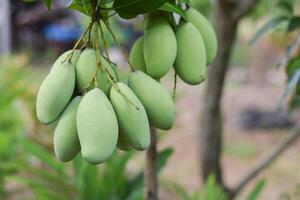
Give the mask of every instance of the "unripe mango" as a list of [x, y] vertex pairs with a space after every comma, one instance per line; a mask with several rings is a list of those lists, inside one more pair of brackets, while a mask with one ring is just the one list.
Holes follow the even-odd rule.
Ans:
[[139, 71], [135, 71], [129, 75], [128, 84], [129, 86], [145, 107], [150, 122], [158, 128], [165, 130], [170, 129], [173, 124], [175, 116], [175, 111], [174, 104], [170, 96], [166, 90], [155, 80], [150, 77], [144, 73]]
[[[116, 76], [114, 71], [111, 66], [105, 58], [101, 56], [97, 57], [97, 52], [93, 49], [85, 49], [80, 55], [77, 62], [76, 67], [76, 82], [79, 90], [82, 91], [82, 90], [87, 89], [87, 90], [92, 89], [94, 85], [96, 84], [92, 82], [93, 80], [93, 75], [97, 72], [96, 76], [97, 80], [97, 84], [100, 89], [106, 94], [109, 94], [111, 84], [107, 77], [107, 75], [105, 71], [106, 68], [115, 80]], [[98, 63], [98, 59], [100, 59], [101, 64], [97, 70]]]
[[118, 141], [117, 143], [117, 147], [121, 150], [126, 151], [130, 151], [132, 149], [127, 141], [123, 138], [121, 134], [119, 133]]
[[[60, 66], [65, 62], [70, 62], [75, 66], [80, 55], [80, 50], [69, 50], [65, 52], [59, 56], [53, 65], [50, 72], [54, 70], [58, 67]], [[71, 59], [71, 60], [68, 59], [72, 58]]]
[[72, 96], [74, 90], [75, 84], [75, 67], [73, 63], [68, 61], [64, 62], [61, 62], [61, 56], [54, 64], [50, 72], [44, 80], [39, 89], [36, 102], [36, 111], [38, 120], [42, 123], [47, 124], [54, 122], [63, 111], [70, 100]]
[[190, 22], [197, 28], [201, 35], [203, 39], [205, 46], [207, 57], [207, 62], [208, 64], [212, 62], [216, 56], [217, 52], [218, 45], [217, 42], [217, 37], [215, 32], [214, 29], [209, 21], [199, 12], [195, 9], [191, 7], [186, 12], [189, 22]]
[[142, 36], [135, 42], [131, 50], [129, 57], [129, 59], [132, 65], [135, 70], [139, 70], [146, 73], [146, 66], [144, 58], [143, 47], [143, 36]]
[[66, 162], [72, 160], [77, 154], [80, 150], [80, 145], [77, 132], [76, 121], [76, 117], [77, 109], [79, 105], [81, 98], [81, 96], [77, 96], [71, 101], [62, 114], [59, 118], [57, 125], [54, 132], [54, 149], [56, 157], [60, 160], [64, 162]]
[[76, 121], [77, 125], [77, 129], [82, 153], [82, 157], [90, 163], [94, 164], [98, 164], [103, 162], [109, 159], [113, 153], [116, 148], [118, 137], [118, 124], [116, 116], [114, 111], [108, 99], [104, 93], [100, 89], [96, 88], [87, 93], [82, 99], [78, 107]]
[[147, 20], [148, 25], [146, 26], [143, 44], [144, 56], [147, 72], [150, 76], [156, 79], [159, 79], [165, 75], [170, 69], [175, 61], [177, 49], [177, 45], [175, 35], [172, 28], [168, 22], [164, 17], [152, 17]]
[[110, 95], [110, 100], [112, 104], [117, 116], [118, 122], [122, 136], [131, 146], [137, 150], [144, 150], [148, 148], [150, 144], [150, 134], [148, 118], [145, 109], [140, 101], [127, 85], [123, 84], [125, 83], [118, 82], [115, 86], [111, 88]]
[[205, 80], [206, 66], [206, 53], [204, 43], [202, 38], [199, 32], [194, 25], [189, 22], [187, 23], [182, 23], [177, 27], [176, 31], [176, 35], [178, 46], [177, 56], [175, 62], [174, 67], [179, 77], [184, 81], [189, 84], [194, 85], [201, 83]]

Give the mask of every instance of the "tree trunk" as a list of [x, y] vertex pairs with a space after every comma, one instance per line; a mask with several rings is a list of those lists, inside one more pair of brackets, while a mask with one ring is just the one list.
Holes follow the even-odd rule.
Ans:
[[201, 130], [200, 134], [201, 168], [202, 177], [205, 181], [210, 174], [214, 174], [216, 178], [217, 183], [224, 188], [225, 188], [223, 183], [221, 166], [220, 161], [222, 145], [222, 135], [223, 129], [222, 124], [221, 107], [220, 103], [230, 58], [232, 47], [235, 41], [237, 29], [237, 20], [234, 19], [231, 14], [232, 10], [229, 4], [216, 3], [216, 6], [214, 10], [214, 19], [215, 27], [219, 42], [219, 47], [217, 56], [213, 64], [208, 69], [206, 85], [203, 102], [203, 108], [201, 112]]
[[145, 200], [158, 200], [158, 185], [156, 168], [157, 158], [157, 143], [156, 128], [152, 126], [150, 128], [151, 139], [151, 143], [149, 148], [146, 152], [146, 161], [145, 178], [144, 182], [145, 186], [144, 197]]
[[11, 49], [11, 37], [10, 22], [10, 1], [8, 0], [1, 0], [0, 3], [0, 55], [2, 54], [6, 54], [10, 53]]

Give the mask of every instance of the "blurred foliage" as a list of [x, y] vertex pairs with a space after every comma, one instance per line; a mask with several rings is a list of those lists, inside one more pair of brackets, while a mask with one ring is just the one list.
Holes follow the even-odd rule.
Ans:
[[[176, 183], [171, 183], [168, 189], [182, 200], [227, 200], [226, 193], [219, 186], [216, 181], [214, 176], [210, 175], [207, 179], [202, 189], [200, 190], [196, 190], [191, 194], [182, 186]], [[259, 199], [259, 197], [265, 185], [265, 179], [259, 179], [261, 180], [257, 181], [253, 188], [251, 189], [246, 198], [246, 200], [255, 200]]]
[[279, 103], [279, 107], [283, 105], [285, 99], [290, 95], [289, 108], [291, 112], [300, 107], [300, 53], [299, 49], [300, 45], [300, 36], [299, 32], [300, 24], [300, 16], [297, 15], [295, 11], [298, 7], [300, 2], [299, 0], [276, 0], [276, 7], [279, 12], [275, 12], [272, 16], [256, 33], [252, 38], [251, 43], [253, 44], [260, 38], [265, 34], [273, 31], [278, 29], [286, 35], [293, 38], [284, 51], [284, 55], [279, 61], [277, 65], [278, 68], [282, 67], [286, 67], [287, 81], [287, 85]]

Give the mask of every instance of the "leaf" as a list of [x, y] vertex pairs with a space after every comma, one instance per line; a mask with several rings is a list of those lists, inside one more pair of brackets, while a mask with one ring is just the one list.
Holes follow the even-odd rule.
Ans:
[[157, 172], [158, 173], [159, 173], [161, 169], [165, 166], [169, 158], [172, 154], [173, 153], [173, 149], [171, 148], [167, 148], [158, 153], [158, 160], [156, 168]]
[[188, 21], [187, 16], [184, 10], [178, 5], [175, 4], [177, 3], [165, 2], [167, 3], [163, 4], [163, 6], [158, 9], [169, 12], [173, 12], [178, 14], [183, 18], [184, 18], [185, 21]]
[[267, 23], [263, 25], [255, 34], [250, 41], [251, 46], [252, 45], [261, 37], [269, 31], [273, 29], [283, 22], [287, 20], [288, 18], [285, 16], [279, 16], [277, 17], [271, 18], [270, 20], [266, 22]]
[[88, 16], [91, 16], [92, 14], [93, 9], [90, 1], [88, 0], [72, 0], [67, 7], [70, 9], [76, 10]]
[[23, 149], [31, 154], [36, 157], [51, 168], [62, 175], [64, 175], [64, 165], [55, 160], [51, 154], [44, 150], [41, 146], [30, 141], [31, 140], [23, 139], [25, 140], [20, 140], [20, 144]]
[[300, 26], [300, 16], [295, 16], [291, 18], [289, 22], [289, 24], [287, 30], [289, 32], [293, 31], [299, 28]]
[[51, 10], [52, 0], [43, 0], [44, 2], [44, 3], [49, 11]]
[[295, 89], [300, 79], [300, 69], [296, 70], [296, 71], [292, 77], [289, 81], [283, 93], [280, 98], [279, 102], [278, 103], [278, 108], [280, 108], [283, 104], [284, 101], [287, 97], [293, 90], [294, 89]]
[[264, 187], [266, 182], [265, 179], [262, 179], [258, 181], [255, 186], [250, 192], [247, 198], [247, 200], [257, 200], [259, 195], [260, 195]]
[[117, 13], [121, 16], [128, 15], [132, 15], [132, 16], [146, 13], [151, 12], [161, 7], [167, 0], [115, 0], [113, 5], [113, 9], [117, 11]]

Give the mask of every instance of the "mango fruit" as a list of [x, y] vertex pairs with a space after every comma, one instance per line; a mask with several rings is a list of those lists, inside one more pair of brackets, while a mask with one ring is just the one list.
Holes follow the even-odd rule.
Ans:
[[[109, 80], [105, 71], [106, 68], [112, 76], [114, 80], [115, 78], [116, 80], [116, 75], [112, 67], [108, 62], [103, 56], [98, 56], [100, 57], [98, 58], [96, 50], [92, 49], [85, 49], [80, 55], [77, 62], [76, 67], [76, 81], [78, 89], [82, 92], [85, 89], [89, 90], [95, 87], [95, 83], [91, 82], [93, 81], [93, 76], [96, 72], [97, 85], [105, 94], [109, 94], [111, 84]], [[101, 64], [97, 71], [98, 63], [98, 59], [100, 59]]]
[[176, 36], [178, 47], [177, 55], [174, 67], [179, 77], [184, 81], [189, 84], [194, 85], [199, 84], [205, 80], [206, 67], [206, 63], [207, 59], [206, 54], [204, 42], [200, 33], [192, 23], [188, 22], [183, 22], [177, 27], [176, 32]]
[[203, 39], [205, 46], [207, 57], [207, 63], [210, 64], [214, 59], [216, 57], [218, 45], [217, 42], [217, 37], [213, 27], [209, 21], [199, 12], [195, 9], [191, 7], [186, 11], [186, 12], [189, 22], [190, 22], [197, 28], [201, 35]]
[[77, 132], [76, 121], [76, 117], [77, 109], [79, 105], [81, 98], [81, 96], [77, 96], [71, 101], [62, 114], [59, 118], [57, 125], [54, 132], [54, 149], [56, 157], [60, 160], [64, 162], [70, 161], [71, 160], [77, 155], [80, 150], [80, 145]]
[[131, 89], [143, 104], [145, 108], [150, 122], [158, 128], [165, 130], [167, 130], [171, 128], [173, 124], [175, 116], [175, 111], [174, 104], [171, 97], [164, 87], [162, 87], [160, 83], [153, 79], [151, 77], [140, 71], [135, 71], [129, 75], [128, 84]]
[[135, 70], [139, 70], [146, 73], [146, 66], [144, 58], [143, 47], [143, 36], [136, 41], [132, 47], [131, 51], [130, 52], [129, 58], [130, 62]]
[[125, 83], [118, 82], [115, 86], [111, 88], [110, 95], [110, 100], [117, 116], [120, 132], [122, 136], [130, 145], [132, 147], [137, 150], [144, 150], [148, 148], [150, 144], [150, 134], [148, 118], [144, 107], [141, 102], [127, 85], [123, 84]]
[[[81, 51], [79, 50], [69, 50], [60, 55], [54, 63], [52, 67], [50, 72], [58, 68], [65, 62], [70, 62], [75, 65], [76, 65], [78, 59]], [[71, 60], [68, 59], [72, 58], [71, 59]]]
[[37, 95], [36, 106], [36, 112], [38, 120], [42, 123], [47, 124], [54, 122], [63, 111], [69, 102], [72, 96], [75, 86], [75, 65], [71, 62], [65, 61], [67, 62], [61, 62], [61, 58], [60, 56], [53, 66], [52, 69], [42, 83], [40, 87]]
[[168, 20], [163, 17], [157, 16], [159, 17], [150, 17], [147, 22], [145, 29], [145, 33], [143, 43], [143, 49], [144, 57], [146, 65], [147, 74], [156, 79], [159, 79], [168, 73], [173, 64], [175, 60], [177, 51], [177, 47], [176, 38], [172, 28], [169, 23]]
[[118, 142], [117, 141], [117, 146], [120, 150], [127, 151], [133, 150], [132, 149], [128, 143], [122, 136], [123, 135], [119, 133]]
[[82, 157], [90, 163], [93, 164], [98, 164], [103, 162], [107, 160], [111, 157], [113, 153], [116, 148], [118, 137], [118, 124], [116, 116], [112, 106], [105, 94], [99, 89], [95, 88], [96, 89], [91, 90], [85, 94], [80, 103], [77, 112], [76, 121], [78, 134], [81, 147]]

